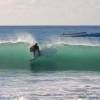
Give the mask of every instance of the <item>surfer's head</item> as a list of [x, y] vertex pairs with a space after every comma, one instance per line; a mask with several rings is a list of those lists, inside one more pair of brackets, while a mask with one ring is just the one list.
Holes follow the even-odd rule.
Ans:
[[38, 45], [38, 43], [35, 43], [35, 45]]

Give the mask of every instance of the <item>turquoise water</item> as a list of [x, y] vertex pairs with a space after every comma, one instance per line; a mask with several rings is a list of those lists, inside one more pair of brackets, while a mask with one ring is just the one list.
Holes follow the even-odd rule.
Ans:
[[28, 51], [28, 49], [27, 44], [3, 44], [1, 45], [0, 46], [0, 64], [1, 68], [7, 68], [5, 69], [13, 68], [11, 69], [21, 68], [21, 69], [25, 68], [29, 69], [29, 61], [31, 57]]
[[98, 70], [96, 71], [100, 70], [100, 55], [99, 50], [100, 52], [100, 47], [89, 47], [85, 46], [87, 47], [77, 46], [58, 46], [55, 48], [53, 48], [53, 52], [51, 54], [47, 54], [47, 56], [45, 56], [38, 58], [37, 59], [32, 61], [32, 66], [38, 66], [42, 66], [39, 68], [40, 67], [36, 67], [35, 68], [33, 67], [33, 70], [35, 69], [36, 68], [37, 70], [41, 69], [40, 70], [43, 68], [45, 70], [91, 70], [89, 71], [94, 70]]

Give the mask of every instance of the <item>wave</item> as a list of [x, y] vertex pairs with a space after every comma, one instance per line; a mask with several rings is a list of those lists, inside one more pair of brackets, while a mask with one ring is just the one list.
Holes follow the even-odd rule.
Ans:
[[29, 44], [21, 43], [17, 43], [15, 44], [8, 44], [0, 45], [0, 68], [7, 69], [21, 69], [23, 70], [28, 69], [34, 71], [40, 71], [49, 70], [47, 71], [54, 70], [87, 70], [92, 71], [90, 70], [95, 70], [99, 71], [100, 69], [100, 47], [96, 47], [80, 46], [74, 46], [68, 45], [70, 46], [60, 45], [55, 45], [49, 48], [45, 48], [41, 50], [41, 55], [40, 57], [36, 57], [34, 58], [32, 53], [30, 53], [29, 48]]

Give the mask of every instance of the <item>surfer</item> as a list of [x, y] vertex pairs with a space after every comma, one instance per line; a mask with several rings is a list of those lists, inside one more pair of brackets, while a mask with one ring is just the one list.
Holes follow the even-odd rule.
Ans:
[[34, 45], [30, 47], [30, 52], [33, 52], [34, 56], [36, 56], [36, 51], [40, 57], [40, 50], [38, 44], [39, 43], [35, 43]]

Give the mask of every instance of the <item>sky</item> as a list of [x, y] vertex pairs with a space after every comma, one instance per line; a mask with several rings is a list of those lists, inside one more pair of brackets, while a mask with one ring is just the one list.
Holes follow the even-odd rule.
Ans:
[[0, 25], [100, 25], [100, 0], [0, 0]]

